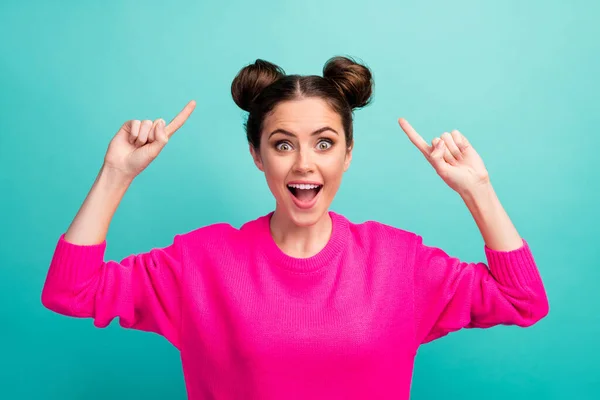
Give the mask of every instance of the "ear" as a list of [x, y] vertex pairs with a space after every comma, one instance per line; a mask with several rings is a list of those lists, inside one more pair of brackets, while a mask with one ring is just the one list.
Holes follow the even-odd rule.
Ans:
[[345, 173], [348, 169], [350, 165], [350, 163], [352, 159], [352, 152], [354, 144], [354, 142], [352, 142], [352, 143], [346, 152], [344, 164], [344, 171]]
[[255, 164], [259, 170], [264, 172], [264, 170], [261, 158], [259, 152], [257, 152], [252, 144], [250, 144], [249, 147], [249, 149]]

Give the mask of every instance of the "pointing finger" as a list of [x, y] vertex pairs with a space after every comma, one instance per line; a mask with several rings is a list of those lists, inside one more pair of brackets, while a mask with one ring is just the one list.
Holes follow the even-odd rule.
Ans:
[[175, 132], [184, 124], [195, 108], [196, 104], [195, 100], [191, 100], [183, 109], [165, 128], [166, 133], [169, 138]]
[[432, 148], [428, 144], [414, 129], [408, 122], [405, 118], [400, 118], [398, 121], [401, 127], [407, 135], [408, 137], [415, 146], [427, 157], [431, 154]]

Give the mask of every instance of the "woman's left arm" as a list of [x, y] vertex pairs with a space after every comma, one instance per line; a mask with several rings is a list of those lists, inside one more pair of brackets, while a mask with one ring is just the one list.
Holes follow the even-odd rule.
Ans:
[[421, 152], [446, 184], [461, 196], [474, 218], [488, 248], [500, 251], [507, 251], [519, 248], [523, 245], [522, 240], [496, 195], [490, 181], [489, 174], [481, 158], [464, 135], [457, 130], [443, 133], [440, 138], [433, 138], [431, 147], [404, 118], [399, 118], [399, 124], [411, 141]]
[[499, 200], [491, 184], [492, 183], [488, 183], [461, 194], [461, 196], [467, 207], [473, 217], [487, 247], [493, 250], [500, 251], [510, 251], [515, 250], [523, 246], [523, 241]]
[[459, 131], [445, 132], [438, 138], [433, 139], [431, 146], [414, 130], [406, 120], [401, 118], [398, 122], [411, 141], [423, 154], [443, 180], [461, 196], [473, 216], [485, 242], [485, 252], [488, 263], [467, 263], [449, 255], [439, 248], [425, 245], [422, 238], [417, 235], [413, 265], [415, 291], [414, 302], [417, 344], [425, 343], [462, 328], [485, 327], [501, 324], [531, 325], [547, 315], [549, 308], [546, 293], [534, 259], [527, 242], [521, 238], [497, 197], [490, 182], [489, 175], [481, 158], [466, 138]]

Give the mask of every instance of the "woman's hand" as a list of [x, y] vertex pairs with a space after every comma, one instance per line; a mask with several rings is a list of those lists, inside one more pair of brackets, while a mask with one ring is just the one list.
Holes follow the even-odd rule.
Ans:
[[125, 179], [133, 180], [139, 174], [155, 159], [171, 137], [186, 121], [195, 108], [196, 104], [193, 99], [184, 108], [169, 124], [165, 126], [165, 121], [161, 119], [152, 120], [130, 120], [125, 122], [111, 141], [104, 159], [104, 167], [117, 172]]
[[422, 138], [404, 118], [400, 118], [398, 122], [411, 141], [422, 153], [438, 174], [451, 188], [462, 196], [472, 192], [482, 185], [489, 184], [489, 175], [481, 158], [465, 137], [458, 130], [454, 130], [450, 133], [445, 132], [438, 138], [433, 138], [431, 146]]

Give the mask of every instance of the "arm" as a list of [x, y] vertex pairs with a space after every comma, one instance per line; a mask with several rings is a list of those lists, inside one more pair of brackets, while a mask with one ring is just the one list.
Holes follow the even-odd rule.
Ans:
[[92, 187], [85, 200], [65, 234], [65, 239], [71, 243], [81, 245], [89, 245], [100, 244], [105, 240], [110, 223], [118, 206], [122, 200], [126, 192], [132, 183], [132, 179], [126, 177], [121, 173], [103, 165]]
[[520, 236], [500, 202], [490, 182], [471, 189], [460, 195], [472, 215], [487, 247], [499, 251], [509, 251], [517, 249], [523, 245], [522, 240]]
[[179, 346], [179, 325], [180, 317], [179, 284], [181, 276], [181, 261], [177, 235], [172, 244], [164, 248], [154, 249], [147, 253], [130, 256], [120, 261], [104, 261], [107, 231], [111, 220], [131, 181], [120, 177], [118, 173], [102, 168], [92, 188], [67, 232], [59, 237], [42, 292], [41, 300], [44, 306], [53, 311], [67, 316], [93, 318], [95, 326], [106, 327], [114, 317], [120, 317], [120, 324], [124, 327], [154, 332], [164, 336], [177, 347]]
[[462, 195], [478, 226], [486, 243], [484, 247], [487, 263], [468, 263], [447, 255], [442, 249], [424, 245], [421, 237], [417, 236], [414, 270], [415, 278], [415, 313], [417, 324], [417, 343], [425, 343], [462, 328], [485, 328], [500, 324], [530, 326], [548, 314], [549, 306], [544, 286], [528, 243], [520, 237], [490, 186], [483, 186], [480, 191]]
[[411, 141], [422, 153], [438, 174], [449, 187], [461, 195], [475, 219], [485, 241], [484, 249], [488, 263], [466, 263], [448, 255], [441, 249], [424, 245], [421, 237], [417, 236], [414, 251], [414, 292], [417, 345], [430, 341], [462, 328], [487, 327], [500, 324], [531, 325], [546, 315], [549, 308], [545, 290], [528, 243], [520, 237], [497, 198], [490, 184], [489, 174], [481, 158], [466, 137], [457, 130], [443, 133], [440, 138], [434, 138], [431, 147], [404, 118], [400, 118], [399, 123]]

